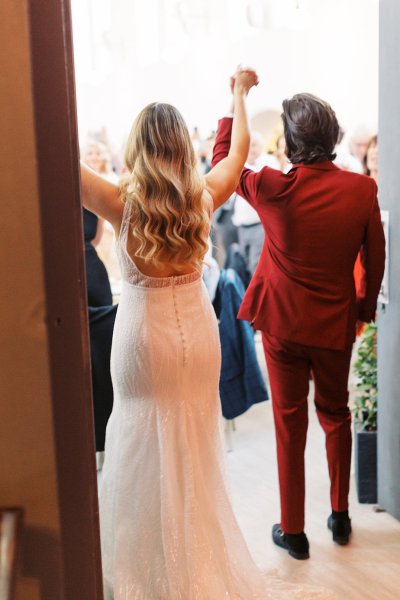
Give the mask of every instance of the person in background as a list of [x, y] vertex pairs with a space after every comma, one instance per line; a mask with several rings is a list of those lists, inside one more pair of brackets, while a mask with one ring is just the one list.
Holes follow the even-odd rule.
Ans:
[[[86, 284], [87, 282], [88, 305], [92, 307], [106, 306], [112, 304], [112, 293], [107, 270], [96, 249], [101, 241], [104, 231], [104, 220], [99, 218], [93, 213], [85, 208], [83, 208], [84, 239], [85, 243]], [[110, 174], [111, 169], [106, 148], [104, 145], [96, 141], [91, 141], [86, 145], [81, 154], [85, 163], [97, 173], [111, 182]]]
[[[364, 173], [372, 178], [378, 184], [378, 139], [375, 134], [368, 142], [363, 164]], [[360, 255], [358, 255], [354, 269], [354, 276], [357, 293], [360, 293], [362, 284], [362, 268]], [[358, 337], [362, 334], [364, 327], [360, 326], [357, 330]]]
[[113, 402], [113, 391], [110, 370], [110, 358], [113, 330], [118, 304], [104, 306], [88, 307], [92, 387], [94, 415], [96, 453], [96, 464], [98, 473], [101, 471], [104, 460], [104, 453], [106, 426], [112, 410]]
[[287, 173], [291, 167], [290, 161], [289, 163], [286, 152], [286, 142], [283, 134], [278, 137], [276, 144], [276, 148], [274, 154], [279, 164], [279, 168], [283, 173]]
[[[89, 323], [92, 390], [93, 397], [97, 472], [101, 471], [104, 460], [104, 449], [106, 425], [112, 410], [113, 398], [113, 392], [109, 365], [110, 361], [111, 343], [117, 306], [113, 306], [113, 297], [107, 270], [97, 251], [98, 246], [103, 237], [105, 222], [95, 214], [83, 207], [84, 242]], [[92, 141], [82, 150], [82, 157], [93, 170], [109, 181], [111, 169], [108, 154], [104, 145], [96, 141]]]
[[211, 169], [212, 148], [213, 148], [215, 137], [210, 137], [205, 140], [202, 140], [200, 143], [197, 154], [198, 154], [198, 166], [200, 174], [206, 175]]
[[364, 160], [364, 164], [365, 174], [373, 178], [377, 184], [378, 180], [378, 136], [376, 135], [371, 138], [368, 144]]
[[[113, 228], [108, 222], [97, 218], [97, 227], [95, 236], [91, 243], [96, 250], [97, 257], [103, 264], [107, 272], [107, 276], [112, 282], [116, 282], [120, 281], [120, 272], [113, 246], [114, 238]], [[105, 179], [114, 184], [118, 184], [119, 178], [117, 174], [112, 170], [111, 155], [107, 146], [103, 143], [94, 139], [90, 139], [87, 144], [82, 153], [82, 158], [86, 164]], [[88, 225], [89, 218], [94, 223], [94, 215], [89, 216], [84, 208], [84, 227], [86, 232]], [[100, 133], [106, 136], [106, 131], [104, 127]], [[94, 261], [94, 255], [92, 255], [89, 260]], [[104, 275], [102, 275], [101, 283], [104, 281]]]
[[103, 231], [103, 220], [98, 218], [95, 214], [83, 207], [84, 242], [85, 247], [86, 282], [87, 290], [88, 305], [94, 307], [106, 306], [112, 304], [112, 293], [107, 270], [104, 264], [98, 255], [96, 248], [101, 238]]
[[[251, 277], [255, 272], [263, 245], [264, 237], [264, 230], [257, 212], [237, 193], [234, 202], [234, 210], [232, 218], [233, 224], [238, 227], [238, 240], [240, 251], [243, 256], [248, 271]], [[256, 173], [266, 166], [276, 169], [281, 168], [276, 157], [265, 152], [265, 142], [263, 136], [258, 132], [252, 130], [248, 158], [245, 166]]]
[[362, 164], [358, 158], [351, 153], [347, 145], [343, 141], [345, 133], [342, 127], [339, 127], [339, 134], [337, 143], [335, 149], [336, 158], [333, 161], [335, 165], [344, 170], [362, 174], [364, 172]]
[[212, 237], [214, 246], [214, 250], [218, 264], [222, 268], [224, 267], [230, 248], [232, 244], [238, 244], [238, 229], [232, 220], [234, 212], [236, 198], [237, 196], [235, 192], [221, 207], [216, 210], [213, 216], [213, 220]]
[[[99, 144], [107, 160], [107, 174], [113, 172], [116, 174], [120, 174], [122, 167], [122, 160], [123, 152], [115, 151], [111, 142], [110, 141], [108, 131], [106, 126], [102, 126], [101, 129], [88, 131], [86, 144], [94, 143]], [[112, 182], [117, 181], [111, 178], [109, 178]]]
[[371, 133], [369, 129], [364, 125], [360, 124], [355, 128], [350, 137], [348, 145], [351, 155], [356, 158], [359, 162], [361, 166], [361, 171], [358, 172], [363, 173], [362, 165], [363, 165], [367, 149], [368, 143], [371, 137]]
[[84, 149], [82, 157], [85, 163], [97, 173], [112, 183], [118, 183], [118, 177], [111, 167], [111, 157], [105, 144], [95, 140], [89, 140]]
[[194, 150], [197, 155], [198, 153], [201, 142], [201, 138], [198, 126], [194, 126], [192, 131], [191, 138]]

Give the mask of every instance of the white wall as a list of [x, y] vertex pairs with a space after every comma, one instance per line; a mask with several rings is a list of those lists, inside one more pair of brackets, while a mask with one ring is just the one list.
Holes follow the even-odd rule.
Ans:
[[400, 176], [399, 168], [400, 152], [398, 141], [400, 133], [400, 122], [398, 118], [398, 109], [400, 101], [400, 84], [398, 75], [400, 68], [400, 55], [396, 50], [400, 32], [400, 3], [396, 0], [382, 0], [380, 26], [382, 35], [380, 50], [380, 113], [379, 118], [380, 128], [379, 151], [380, 162], [379, 171], [379, 197], [381, 207], [389, 212], [388, 274], [389, 288], [389, 303], [385, 307], [381, 305], [378, 314], [378, 493], [379, 505], [400, 521], [400, 404], [399, 400], [400, 378], [399, 364], [400, 346], [400, 262], [399, 258], [400, 236], [400, 207], [399, 198]]
[[138, 111], [151, 100], [168, 101], [178, 106], [191, 126], [198, 125], [205, 136], [216, 124], [217, 118], [228, 108], [228, 76], [239, 62], [253, 65], [260, 71], [261, 83], [250, 99], [250, 109], [253, 114], [265, 109], [281, 110], [281, 99], [301, 91], [309, 91], [321, 96], [332, 104], [343, 126], [349, 131], [359, 124], [366, 124], [375, 132], [377, 125], [378, 101], [378, 0], [180, 0], [72, 0], [74, 19], [78, 110], [81, 132], [106, 124], [115, 142], [120, 144]]

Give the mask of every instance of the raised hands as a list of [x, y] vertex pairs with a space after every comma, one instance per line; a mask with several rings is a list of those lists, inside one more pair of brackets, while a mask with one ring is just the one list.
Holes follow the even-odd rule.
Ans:
[[239, 65], [235, 73], [231, 76], [230, 81], [230, 85], [232, 93], [239, 89], [243, 91], [247, 94], [252, 87], [258, 85], [259, 79], [257, 73], [253, 68], [247, 67], [243, 67]]
[[249, 123], [246, 106], [246, 97], [249, 91], [253, 86], [258, 85], [258, 77], [256, 71], [251, 68], [239, 66], [230, 80], [232, 95], [231, 109], [229, 113], [233, 120], [231, 126], [230, 140], [218, 141], [218, 135], [214, 150], [213, 167], [205, 177], [206, 188], [213, 198], [214, 210], [223, 204], [237, 188], [248, 154], [250, 142]]

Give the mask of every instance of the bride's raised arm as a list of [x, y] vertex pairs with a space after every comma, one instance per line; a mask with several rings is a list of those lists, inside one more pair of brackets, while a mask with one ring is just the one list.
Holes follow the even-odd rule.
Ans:
[[223, 204], [231, 195], [235, 190], [239, 182], [242, 171], [248, 155], [250, 140], [249, 126], [246, 105], [246, 97], [251, 87], [258, 84], [258, 78], [256, 72], [252, 70], [244, 70], [236, 73], [233, 80], [233, 119], [231, 143], [228, 155], [215, 166], [212, 169], [205, 177], [206, 187], [213, 199], [214, 203], [214, 210]]
[[119, 187], [103, 178], [81, 161], [80, 163], [81, 181], [81, 193], [82, 203], [85, 208], [111, 223], [116, 231], [119, 231], [122, 219], [123, 209], [123, 204]]

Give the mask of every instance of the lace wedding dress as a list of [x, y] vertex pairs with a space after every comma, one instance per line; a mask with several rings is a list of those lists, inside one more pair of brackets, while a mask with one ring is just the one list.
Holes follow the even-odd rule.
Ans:
[[164, 278], [154, 278], [143, 275], [128, 255], [126, 248], [130, 209], [127, 203], [117, 249], [124, 282], [114, 330], [111, 365], [114, 393], [114, 408], [107, 427], [105, 455], [100, 496], [100, 516], [105, 600], [284, 600], [332, 599], [329, 593], [304, 587], [292, 586], [261, 573], [252, 560], [233, 513], [225, 482], [224, 453], [219, 394], [220, 349], [217, 321], [205, 287], [198, 273]]

